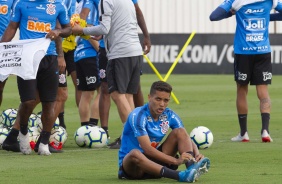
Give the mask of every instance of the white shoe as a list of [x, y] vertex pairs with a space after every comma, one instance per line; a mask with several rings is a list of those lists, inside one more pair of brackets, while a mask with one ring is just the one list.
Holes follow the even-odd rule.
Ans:
[[270, 136], [266, 130], [263, 130], [263, 132], [261, 136], [262, 138], [262, 142], [273, 142], [273, 141]]
[[19, 140], [20, 150], [23, 154], [27, 155], [31, 154], [32, 150], [30, 146], [29, 138], [29, 134], [28, 133], [25, 135], [23, 135], [20, 131], [19, 133]]
[[38, 155], [43, 155], [48, 156], [52, 154], [50, 153], [48, 144], [44, 145], [46, 144], [40, 143], [39, 146], [38, 151]]
[[245, 133], [242, 137], [240, 133], [235, 137], [231, 138], [231, 141], [238, 142], [249, 142], [249, 137], [247, 132], [245, 132]]

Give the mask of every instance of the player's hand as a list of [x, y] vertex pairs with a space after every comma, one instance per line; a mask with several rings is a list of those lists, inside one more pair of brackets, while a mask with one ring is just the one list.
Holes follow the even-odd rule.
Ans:
[[150, 38], [144, 38], [143, 45], [143, 49], [144, 55], [148, 54], [150, 52], [151, 44]]
[[195, 156], [195, 159], [197, 162], [204, 158], [204, 155], [203, 155], [199, 153], [199, 154]]
[[180, 155], [180, 158], [176, 159], [179, 161], [177, 161], [177, 165], [180, 165], [185, 163], [189, 161], [191, 161], [195, 162], [195, 158], [190, 154], [185, 152]]
[[79, 35], [83, 34], [83, 28], [78, 24], [76, 22], [72, 28], [72, 34], [77, 35]]
[[58, 36], [59, 38], [60, 32], [59, 30], [51, 30], [46, 36], [46, 38], [50, 38], [52, 41], [57, 39]]
[[58, 68], [60, 72], [64, 72], [66, 67], [66, 63], [64, 57], [60, 56], [58, 56]]

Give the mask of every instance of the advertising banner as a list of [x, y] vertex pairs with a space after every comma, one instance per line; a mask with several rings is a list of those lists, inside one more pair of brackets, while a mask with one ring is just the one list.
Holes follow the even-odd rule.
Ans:
[[[190, 43], [185, 49], [181, 58], [171, 74], [233, 74], [233, 61], [234, 63], [233, 44], [234, 34], [195, 34], [195, 35]], [[150, 53], [147, 56], [161, 74], [166, 74], [177, 57], [190, 35], [191, 34], [151, 34], [151, 39], [152, 45]], [[270, 41], [272, 49], [272, 54], [273, 74], [282, 74], [282, 63], [281, 59], [282, 49], [282, 34], [270, 34]], [[153, 71], [144, 58], [143, 69], [143, 73], [153, 73]], [[140, 35], [141, 41], [142, 44], [142, 35]]]

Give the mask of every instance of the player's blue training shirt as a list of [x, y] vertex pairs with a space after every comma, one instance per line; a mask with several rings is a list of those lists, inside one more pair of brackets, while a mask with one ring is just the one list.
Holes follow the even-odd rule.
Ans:
[[71, 17], [75, 12], [76, 4], [76, 0], [62, 0], [62, 1], [65, 5], [68, 11], [68, 15], [70, 19]]
[[[78, 42], [77, 40], [77, 47], [74, 54], [74, 61], [76, 62], [82, 59], [86, 58], [93, 57], [97, 56], [98, 53], [90, 43], [90, 42], [82, 38], [79, 38]], [[88, 0], [84, 1], [82, 8], [86, 8], [90, 9], [89, 15], [87, 16], [86, 20], [88, 25], [95, 25], [96, 16], [98, 16], [97, 10], [95, 8], [91, 8], [94, 6], [94, 1], [96, 0]]]
[[122, 137], [121, 147], [119, 151], [119, 165], [121, 167], [122, 161], [127, 154], [133, 149], [139, 149], [142, 153], [144, 152], [139, 143], [137, 137], [147, 135], [149, 136], [151, 142], [151, 146], [157, 148], [157, 147], [168, 132], [170, 128], [172, 129], [184, 127], [182, 122], [179, 116], [175, 112], [168, 108], [167, 107], [159, 117], [158, 121], [155, 121], [151, 116], [149, 108], [149, 104], [145, 104], [144, 106], [136, 108], [130, 113], [126, 122], [124, 126]]
[[[55, 29], [56, 24], [56, 20], [60, 20], [59, 21], [61, 25], [65, 25], [69, 23], [69, 18], [67, 12], [66, 6], [62, 2], [61, 0], [36, 0], [38, 1], [30, 0], [18, 0], [15, 4], [14, 9], [13, 7], [11, 21], [16, 22], [20, 22], [19, 28], [20, 30], [20, 40], [29, 39], [33, 39], [45, 37], [47, 33], [51, 30]], [[52, 41], [47, 51], [47, 55], [57, 55], [54, 41]]]
[[0, 38], [1, 40], [2, 36], [6, 29], [9, 23], [11, 16], [11, 12], [13, 4], [16, 1], [14, 0], [0, 0]]
[[236, 20], [237, 24], [236, 29], [234, 40], [234, 54], [262, 54], [271, 52], [269, 40], [269, 24], [270, 12], [274, 7], [278, 11], [282, 9], [282, 5], [280, 1], [270, 0], [244, 0], [246, 1], [238, 0], [225, 0], [219, 7], [223, 8], [227, 13], [233, 8], [236, 12]]

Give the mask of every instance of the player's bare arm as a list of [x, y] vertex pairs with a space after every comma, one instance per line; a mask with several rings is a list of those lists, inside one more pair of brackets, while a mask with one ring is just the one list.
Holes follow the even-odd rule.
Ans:
[[[66, 63], [64, 58], [64, 54], [62, 46], [62, 39], [59, 35], [55, 41], [56, 47], [56, 51], [58, 55], [58, 65], [59, 71], [64, 71], [66, 66]], [[61, 29], [61, 26], [59, 22], [57, 20], [56, 25], [56, 29]]]
[[14, 37], [19, 26], [19, 22], [15, 22], [11, 21], [10, 22], [4, 33], [2, 37], [1, 42], [7, 42], [11, 41]]
[[145, 55], [149, 53], [150, 52], [151, 44], [150, 36], [148, 32], [144, 17], [142, 12], [137, 2], [136, 4], [134, 4], [136, 12], [137, 20], [139, 26], [142, 31], [143, 35], [144, 35], [143, 46], [143, 50]]
[[69, 24], [64, 24], [66, 25], [61, 25], [62, 28], [60, 29], [55, 29], [50, 31], [46, 36], [46, 38], [50, 38], [52, 40], [56, 40], [57, 38], [57, 37], [61, 36], [59, 37], [64, 37], [64, 38], [69, 36], [71, 33], [71, 25]]

